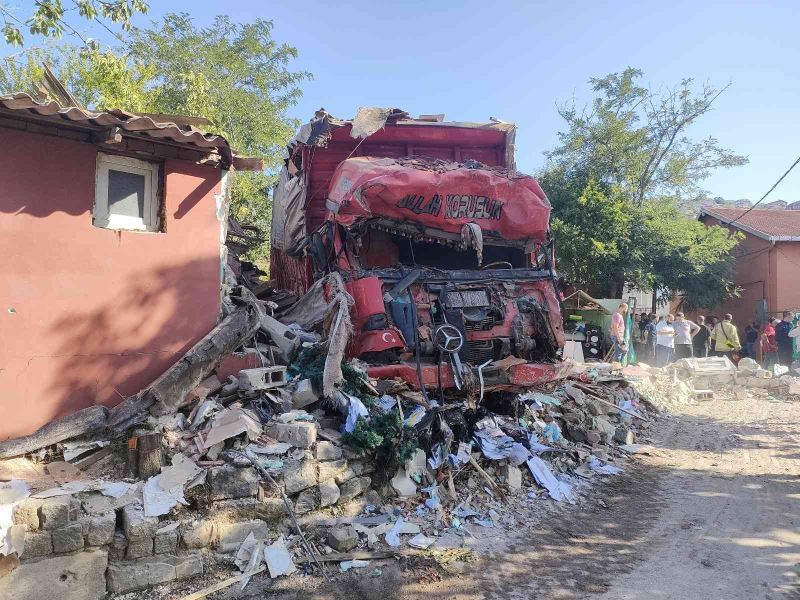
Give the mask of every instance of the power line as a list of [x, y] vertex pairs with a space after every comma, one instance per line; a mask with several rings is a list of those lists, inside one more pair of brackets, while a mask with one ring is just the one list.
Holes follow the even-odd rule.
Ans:
[[748, 209], [743, 213], [737, 217], [733, 220], [727, 223], [727, 225], [731, 225], [746, 215], [751, 211], [767, 197], [781, 182], [795, 167], [800, 161], [800, 156], [794, 162], [788, 169], [772, 186], [761, 198]]

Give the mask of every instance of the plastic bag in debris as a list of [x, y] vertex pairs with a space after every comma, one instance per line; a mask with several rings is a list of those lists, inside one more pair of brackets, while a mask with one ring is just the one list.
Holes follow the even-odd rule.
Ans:
[[357, 421], [359, 417], [367, 418], [369, 414], [368, 410], [361, 400], [357, 397], [348, 395], [349, 404], [348, 407], [348, 415], [344, 427], [345, 432], [350, 433], [354, 431]]
[[425, 500], [425, 506], [432, 510], [437, 510], [441, 508], [441, 504], [438, 492], [438, 486], [435, 482], [434, 484], [426, 488], [422, 488], [421, 491], [429, 495], [429, 498]]
[[558, 424], [553, 421], [547, 424], [543, 429], [542, 434], [548, 443], [554, 443], [560, 439], [562, 434]]
[[499, 460], [507, 458], [512, 452], [515, 443], [514, 439], [505, 434], [500, 428], [493, 417], [487, 417], [477, 423], [474, 436], [484, 455], [491, 460]]
[[544, 461], [537, 457], [532, 457], [527, 462], [528, 467], [537, 483], [546, 489], [551, 497], [557, 501], [566, 501], [574, 504], [573, 491], [572, 485], [568, 483], [558, 480]]
[[555, 397], [538, 392], [530, 391], [518, 396], [518, 400], [530, 405], [533, 410], [543, 410], [544, 405], [555, 406], [561, 406], [561, 401]]
[[397, 399], [395, 397], [388, 395], [383, 395], [377, 403], [376, 405], [382, 412], [387, 413], [395, 407], [397, 403]]
[[470, 454], [472, 443], [459, 442], [458, 450], [456, 454], [449, 454], [448, 459], [453, 467], [457, 467], [465, 464], [469, 462]]
[[398, 517], [397, 521], [395, 523], [391, 529], [385, 535], [385, 539], [387, 544], [393, 547], [398, 547], [401, 545], [400, 532], [403, 527], [404, 521], [402, 517]]
[[529, 436], [529, 447], [532, 453], [537, 454], [547, 451], [555, 450], [554, 448], [540, 443], [536, 434], [532, 432]]
[[428, 459], [428, 464], [431, 469], [435, 470], [439, 468], [443, 463], [443, 451], [442, 444], [436, 444], [431, 451], [431, 455]]
[[531, 456], [531, 452], [520, 443], [514, 443], [514, 444], [508, 457], [509, 462], [514, 466], [518, 466], [526, 461]]
[[616, 466], [603, 462], [593, 455], [589, 461], [588, 466], [593, 471], [603, 475], [614, 475], [622, 473], [622, 469]]

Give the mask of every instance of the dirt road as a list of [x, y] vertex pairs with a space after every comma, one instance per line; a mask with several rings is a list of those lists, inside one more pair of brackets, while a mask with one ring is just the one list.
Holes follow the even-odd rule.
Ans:
[[636, 456], [622, 475], [608, 478], [590, 488], [577, 506], [561, 506], [549, 501], [523, 502], [513, 513], [515, 520], [505, 531], [475, 528], [477, 561], [449, 563], [446, 574], [426, 563], [382, 561], [358, 572], [338, 575], [333, 585], [322, 585], [318, 577], [295, 577], [275, 583], [265, 579], [254, 580], [244, 593], [231, 590], [211, 598], [258, 597], [312, 600], [334, 598], [397, 600], [443, 599], [458, 600], [497, 599], [538, 599], [667, 600], [718, 599], [735, 600], [800, 598], [800, 403], [781, 403], [761, 400], [731, 402], [718, 400], [680, 408], [651, 427], [651, 454]]

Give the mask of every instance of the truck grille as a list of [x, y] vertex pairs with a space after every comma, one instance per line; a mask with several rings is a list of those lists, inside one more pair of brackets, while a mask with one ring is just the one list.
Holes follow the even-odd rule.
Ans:
[[488, 294], [485, 290], [464, 290], [460, 291], [447, 291], [445, 301], [448, 308], [485, 307], [490, 305]]
[[489, 316], [479, 321], [472, 321], [464, 320], [464, 326], [467, 331], [487, 331], [491, 329], [495, 324], [495, 319], [493, 316]]
[[476, 340], [474, 341], [467, 341], [466, 346], [464, 360], [474, 365], [479, 365], [494, 358], [494, 346], [492, 340]]

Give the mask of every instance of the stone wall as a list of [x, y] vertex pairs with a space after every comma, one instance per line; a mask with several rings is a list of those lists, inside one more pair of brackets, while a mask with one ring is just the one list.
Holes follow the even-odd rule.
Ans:
[[[41, 600], [42, 590], [57, 591], [60, 599], [88, 600], [103, 597], [106, 592], [119, 593], [141, 590], [150, 586], [201, 574], [222, 555], [233, 554], [251, 531], [258, 540], [276, 536], [286, 527], [286, 508], [278, 490], [264, 488], [254, 467], [240, 458], [231, 458], [231, 462], [208, 469], [205, 483], [187, 490], [186, 497], [191, 506], [179, 506], [169, 514], [159, 518], [145, 516], [143, 506], [135, 495], [112, 498], [94, 492], [39, 499], [28, 498], [14, 508], [14, 523], [25, 527], [25, 547], [21, 557], [21, 566], [4, 579], [0, 591], [0, 600]], [[346, 503], [370, 489], [372, 468], [349, 450], [327, 441], [316, 442], [316, 429], [313, 424], [297, 423], [273, 432], [277, 439], [290, 439], [295, 448], [279, 460], [281, 466], [273, 471], [276, 482], [289, 497], [297, 514], [306, 515], [315, 510]]]

